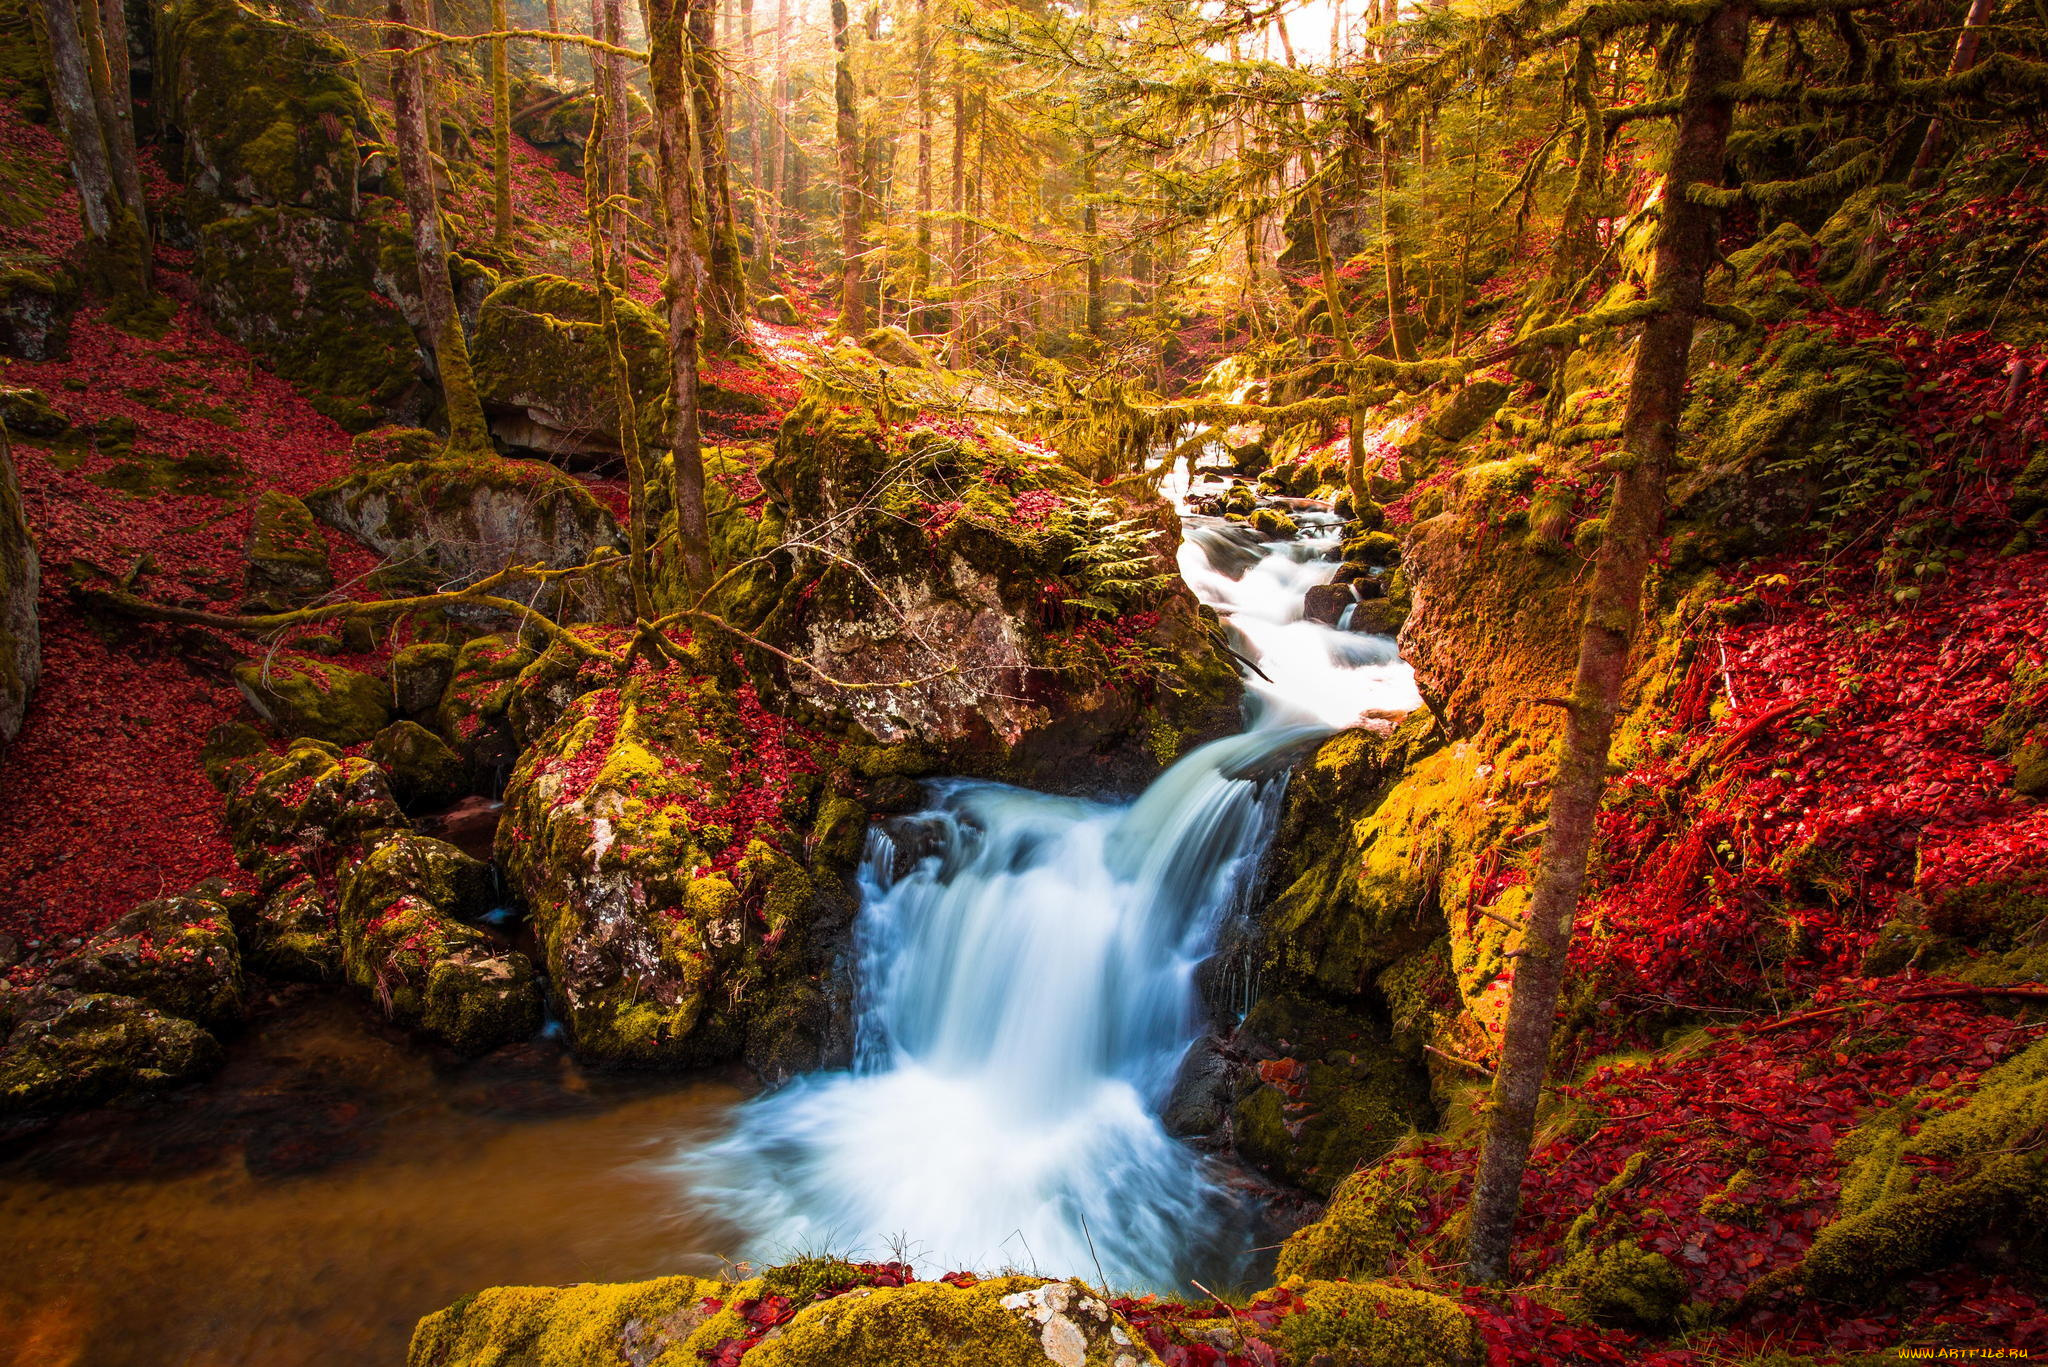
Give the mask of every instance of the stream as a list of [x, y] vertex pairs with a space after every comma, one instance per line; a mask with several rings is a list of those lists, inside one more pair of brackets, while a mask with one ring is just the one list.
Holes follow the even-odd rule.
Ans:
[[1290, 543], [1265, 544], [1220, 519], [1189, 518], [1179, 562], [1190, 587], [1228, 620], [1249, 672], [1246, 730], [1190, 752], [1130, 803], [1092, 802], [964, 779], [931, 783], [927, 810], [874, 829], [860, 875], [858, 1044], [851, 1070], [813, 1075], [748, 1101], [728, 1082], [587, 1076], [550, 1040], [457, 1070], [440, 1069], [340, 994], [286, 988], [231, 1047], [228, 1067], [216, 1081], [147, 1110], [75, 1116], [0, 1167], [0, 1367], [190, 1363], [218, 1367], [399, 1363], [416, 1317], [486, 1285], [625, 1280], [817, 1253], [911, 1260], [922, 1271], [1011, 1268], [1179, 1292], [1191, 1276], [1232, 1281], [1251, 1267], [1254, 1223], [1217, 1163], [1169, 1137], [1158, 1120], [1183, 1054], [1204, 1028], [1194, 975], [1248, 892], [1276, 819], [1288, 765], [1307, 744], [1361, 717], [1419, 705], [1392, 640], [1349, 634], [1301, 619], [1303, 594], [1333, 575], [1339, 527], [1329, 519]]

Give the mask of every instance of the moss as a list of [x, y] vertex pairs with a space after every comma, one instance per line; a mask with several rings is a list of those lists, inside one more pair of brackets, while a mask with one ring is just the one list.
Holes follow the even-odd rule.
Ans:
[[2048, 1041], [2042, 1041], [1980, 1077], [1955, 1108], [1934, 1112], [1908, 1099], [1870, 1119], [1841, 1143], [1845, 1162], [1837, 1221], [1819, 1232], [1798, 1272], [1808, 1287], [1825, 1295], [1862, 1294], [1941, 1263], [1988, 1234], [2013, 1241], [2035, 1239], [2048, 1222], [2048, 1153], [2038, 1141], [2048, 1122]]
[[333, 581], [329, 565], [327, 543], [303, 501], [273, 488], [260, 493], [253, 511], [246, 550], [248, 591], [257, 600], [285, 605], [305, 601], [329, 589]]
[[1332, 1362], [1347, 1367], [1470, 1367], [1482, 1359], [1482, 1344], [1471, 1320], [1456, 1302], [1427, 1292], [1381, 1285], [1326, 1281], [1289, 1281], [1282, 1284], [1302, 1298], [1301, 1308], [1281, 1319], [1266, 1335], [1288, 1363]]
[[[472, 349], [478, 395], [492, 412], [536, 410], [562, 439], [617, 451], [620, 414], [609, 382], [611, 360], [598, 323], [598, 302], [594, 286], [557, 276], [539, 275], [508, 278], [486, 296], [479, 311]], [[615, 302], [643, 450], [663, 449], [668, 421], [669, 370], [665, 327], [651, 309], [622, 296]]]
[[243, 1012], [243, 983], [240, 947], [226, 907], [198, 895], [147, 901], [125, 914], [52, 969], [47, 980], [54, 985], [132, 998], [164, 1012], [214, 1029], [237, 1021]]
[[407, 1359], [408, 1367], [616, 1367], [623, 1361], [643, 1367], [696, 1367], [697, 1355], [685, 1347], [713, 1312], [709, 1307], [735, 1292], [724, 1284], [679, 1275], [641, 1283], [560, 1287], [500, 1287], [486, 1290], [422, 1319], [414, 1332]]
[[1297, 536], [1298, 529], [1293, 519], [1285, 513], [1274, 509], [1261, 509], [1252, 513], [1249, 524], [1254, 531], [1269, 540], [1287, 540]]
[[416, 719], [430, 716], [435, 713], [454, 674], [458, 650], [457, 646], [441, 642], [424, 642], [406, 646], [392, 654], [389, 670], [393, 710], [403, 716]]
[[1670, 1327], [1690, 1296], [1684, 1277], [1668, 1259], [1631, 1241], [1623, 1241], [1602, 1247], [1584, 1249], [1570, 1258], [1550, 1278], [1575, 1294], [1580, 1308], [1593, 1319], [1632, 1328], [1654, 1330]]
[[159, 1011], [129, 997], [45, 987], [32, 994], [27, 1004], [15, 1010], [17, 1019], [0, 1052], [0, 1116], [70, 1109], [151, 1093], [213, 1071], [223, 1059], [218, 1041], [197, 1024]]
[[1281, 1278], [1315, 1278], [1362, 1281], [1389, 1275], [1419, 1226], [1418, 1218], [1435, 1178], [1421, 1163], [1397, 1156], [1350, 1174], [1338, 1185], [1320, 1219], [1290, 1234], [1279, 1254], [1275, 1275]]
[[244, 662], [232, 672], [238, 688], [256, 711], [285, 734], [351, 745], [367, 741], [389, 722], [386, 686], [373, 677], [334, 664], [304, 659], [278, 657]]
[[535, 661], [535, 654], [507, 635], [475, 638], [458, 648], [449, 679], [435, 710], [436, 727], [443, 739], [470, 763], [483, 768], [508, 762], [514, 753], [506, 716], [519, 674]]
[[438, 456], [446, 447], [446, 439], [431, 431], [418, 427], [382, 426], [358, 434], [352, 438], [350, 445], [352, 462], [357, 465], [385, 465], [427, 460]]
[[414, 722], [401, 719], [376, 734], [366, 754], [389, 774], [393, 790], [401, 803], [411, 807], [428, 806], [454, 801], [467, 787], [466, 768], [461, 759], [439, 736]]
[[937, 1282], [859, 1290], [816, 1304], [793, 1319], [779, 1337], [761, 1343], [747, 1354], [751, 1367], [892, 1367], [912, 1363], [972, 1363], [980, 1367], [1042, 1367], [1049, 1362], [1074, 1367], [1157, 1367], [1158, 1359], [1103, 1302], [1075, 1284], [1009, 1276], [963, 1288]]

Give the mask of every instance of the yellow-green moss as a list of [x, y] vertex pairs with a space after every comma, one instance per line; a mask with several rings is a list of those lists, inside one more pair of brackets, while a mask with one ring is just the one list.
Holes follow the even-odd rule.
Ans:
[[1348, 1176], [1337, 1188], [1321, 1218], [1289, 1235], [1278, 1256], [1276, 1277], [1363, 1281], [1389, 1275], [1418, 1226], [1418, 1215], [1437, 1177], [1413, 1158], [1395, 1156]]
[[976, 1367], [1082, 1367], [1156, 1367], [1159, 1359], [1099, 1300], [1071, 1283], [1046, 1283], [1036, 1278], [1008, 1277], [961, 1288], [937, 1282], [860, 1290], [814, 1305], [791, 1322], [781, 1336], [762, 1343], [747, 1354], [750, 1367], [906, 1367], [910, 1364], [972, 1364]]
[[1429, 1293], [1383, 1285], [1291, 1280], [1282, 1284], [1302, 1297], [1304, 1305], [1265, 1334], [1289, 1364], [1307, 1364], [1323, 1356], [1346, 1367], [1469, 1367], [1481, 1359], [1481, 1343], [1469, 1317], [1456, 1302]]
[[502, 1287], [489, 1289], [420, 1320], [410, 1345], [407, 1367], [613, 1367], [630, 1360], [646, 1367], [695, 1367], [699, 1359], [686, 1345], [711, 1314], [704, 1302], [737, 1293], [726, 1285], [683, 1275], [630, 1284], [589, 1284], [566, 1287]]

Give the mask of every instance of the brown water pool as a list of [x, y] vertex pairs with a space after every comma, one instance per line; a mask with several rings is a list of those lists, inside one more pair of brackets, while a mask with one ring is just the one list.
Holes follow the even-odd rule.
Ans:
[[399, 1367], [416, 1318], [488, 1285], [635, 1279], [675, 1272], [714, 1273], [736, 1233], [686, 1208], [676, 1188], [647, 1167], [684, 1139], [710, 1131], [742, 1094], [729, 1083], [621, 1078], [583, 1073], [558, 1050], [541, 1044], [466, 1065], [425, 1056], [342, 997], [301, 989], [267, 1005], [260, 1022], [231, 1045], [229, 1067], [208, 1085], [140, 1110], [100, 1112], [11, 1145], [0, 1160], [0, 1367]]

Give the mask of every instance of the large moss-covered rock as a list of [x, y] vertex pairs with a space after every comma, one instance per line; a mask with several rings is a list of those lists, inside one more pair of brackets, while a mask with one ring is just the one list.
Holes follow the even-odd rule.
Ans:
[[[498, 437], [509, 445], [557, 456], [616, 456], [620, 450], [620, 411], [610, 382], [610, 353], [599, 322], [595, 287], [558, 276], [540, 275], [507, 279], [483, 300], [472, 350], [478, 389]], [[665, 330], [653, 311], [630, 299], [617, 299], [618, 320], [643, 450], [660, 449], [667, 421], [665, 397], [670, 386]]]
[[79, 304], [79, 290], [73, 275], [53, 259], [33, 257], [0, 267], [0, 355], [35, 361], [63, 359], [68, 353], [72, 318]]
[[851, 915], [847, 880], [852, 857], [842, 845], [806, 848], [805, 835], [832, 793], [828, 743], [796, 731], [741, 690], [675, 666], [577, 697], [513, 773], [498, 834], [498, 860], [532, 914], [570, 1039], [588, 1057], [638, 1064], [689, 1064], [744, 1054], [774, 1076], [815, 1062], [832, 1049], [836, 1024], [818, 959]]
[[332, 979], [341, 972], [341, 947], [336, 925], [334, 874], [389, 833], [409, 828], [382, 770], [369, 760], [344, 757], [332, 745], [302, 740], [280, 757], [232, 728], [221, 728], [210, 737], [206, 754], [209, 777], [227, 795], [227, 819], [236, 860], [256, 878], [256, 894], [236, 926], [246, 960], [263, 971], [290, 978]]
[[333, 583], [326, 540], [302, 501], [279, 490], [267, 489], [260, 494], [253, 510], [247, 546], [246, 586], [250, 596], [263, 603], [283, 606], [305, 601], [326, 591]]
[[13, 739], [23, 725], [29, 700], [40, 677], [42, 659], [37, 604], [40, 582], [40, 564], [15, 471], [4, 451], [0, 451], [0, 746]]
[[52, 969], [46, 982], [86, 993], [106, 993], [135, 999], [152, 1008], [216, 1029], [236, 1021], [243, 1012], [243, 984], [239, 944], [226, 906], [206, 896], [189, 895], [147, 901], [125, 914]]
[[541, 1022], [541, 992], [530, 961], [457, 918], [486, 911], [491, 890], [489, 867], [437, 839], [403, 832], [384, 839], [342, 872], [339, 918], [344, 969], [350, 982], [374, 996], [390, 1018], [468, 1055], [531, 1037]]
[[28, 994], [28, 999], [7, 1013], [14, 1018], [0, 1050], [0, 1117], [73, 1109], [151, 1093], [211, 1072], [223, 1059], [219, 1043], [200, 1026], [127, 997], [47, 987]]
[[1240, 683], [1213, 620], [1180, 583], [1172, 558], [1179, 522], [1164, 501], [1104, 493], [1051, 455], [992, 428], [917, 428], [885, 435], [871, 414], [809, 400], [791, 415], [759, 477], [769, 502], [759, 523], [740, 523], [753, 539], [727, 559], [767, 553], [798, 528], [824, 550], [771, 555], [721, 589], [717, 606], [726, 617], [816, 668], [796, 668], [763, 652], [757, 666], [808, 703], [880, 743], [915, 738], [933, 748], [948, 768], [1069, 790], [1133, 787], [1198, 741], [1236, 727]]
[[[411, 1343], [407, 1367], [690, 1367], [717, 1358], [728, 1345], [747, 1344], [745, 1361], [763, 1367], [904, 1367], [948, 1364], [981, 1367], [1158, 1367], [1159, 1360], [1118, 1314], [1081, 1284], [1008, 1276], [964, 1286], [935, 1282], [893, 1286], [795, 1286], [776, 1269], [762, 1279], [736, 1285], [676, 1276], [634, 1284], [492, 1288], [421, 1320]], [[788, 1296], [800, 1307], [794, 1317], [765, 1334], [744, 1315], [770, 1295]], [[838, 1263], [856, 1282], [859, 1270]], [[1416, 1358], [1427, 1367], [1438, 1359]]]
[[422, 642], [397, 650], [392, 656], [389, 668], [393, 710], [400, 716], [417, 720], [433, 716], [453, 675], [458, 647], [444, 642]]
[[1456, 1301], [1422, 1291], [1382, 1285], [1321, 1281], [1282, 1284], [1300, 1298], [1300, 1307], [1263, 1333], [1287, 1364], [1332, 1363], [1352, 1367], [1474, 1367], [1485, 1359], [1484, 1347], [1472, 1320]]
[[366, 754], [388, 774], [393, 791], [402, 803], [413, 809], [450, 802], [461, 795], [468, 785], [468, 769], [462, 758], [440, 736], [413, 721], [401, 719], [376, 734]]
[[517, 751], [509, 726], [508, 714], [518, 679], [536, 657], [513, 637], [485, 636], [464, 643], [454, 659], [450, 679], [435, 709], [435, 722], [440, 735], [468, 763], [480, 769], [493, 769], [508, 764]]
[[[396, 575], [429, 587], [479, 579], [514, 565], [580, 566], [623, 546], [614, 515], [578, 480], [542, 462], [468, 456], [372, 467], [315, 491], [305, 501], [319, 519], [370, 546], [394, 566]], [[504, 596], [539, 606], [578, 621], [604, 621], [623, 612], [623, 559], [617, 569], [541, 586], [529, 581], [512, 585]]]
[[282, 656], [248, 660], [233, 670], [236, 684], [255, 711], [285, 735], [326, 741], [345, 746], [367, 741], [388, 723], [387, 687], [374, 677], [328, 662]]

